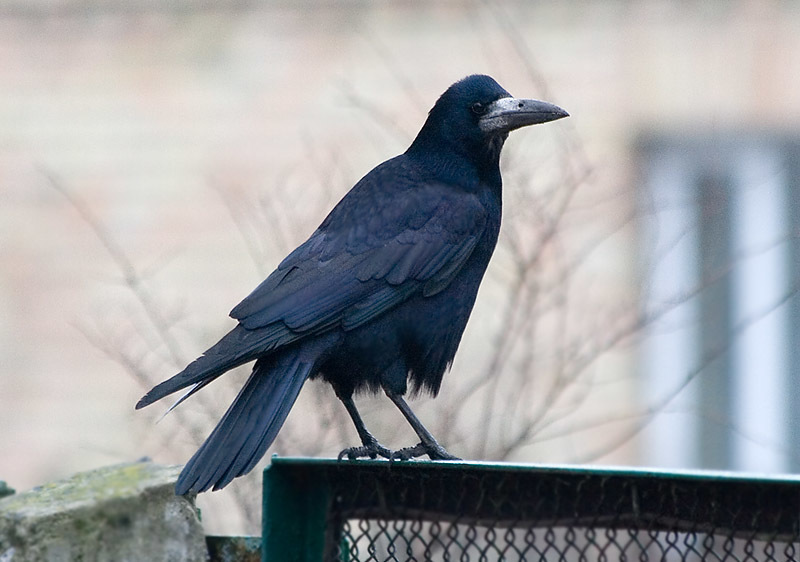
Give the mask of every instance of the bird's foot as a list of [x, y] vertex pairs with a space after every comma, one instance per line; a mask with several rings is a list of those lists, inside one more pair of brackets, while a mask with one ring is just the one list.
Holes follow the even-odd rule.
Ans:
[[363, 446], [346, 448], [339, 453], [337, 459], [340, 461], [345, 458], [352, 460], [360, 458], [367, 458], [375, 459], [379, 457], [391, 460], [395, 453], [380, 444], [377, 440], [372, 440], [374, 441], [365, 442]]
[[407, 447], [397, 451], [392, 454], [391, 460], [408, 460], [426, 455], [432, 460], [463, 460], [458, 457], [452, 455], [445, 450], [442, 446], [437, 443], [431, 444], [426, 444], [422, 442], [412, 447]]

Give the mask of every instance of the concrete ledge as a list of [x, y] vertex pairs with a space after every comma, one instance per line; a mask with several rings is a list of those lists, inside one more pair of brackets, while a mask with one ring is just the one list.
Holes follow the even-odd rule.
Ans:
[[89, 560], [94, 561], [205, 561], [208, 556], [202, 527], [198, 518], [193, 499], [175, 496], [173, 487], [181, 467], [156, 465], [150, 462], [138, 462], [107, 467], [75, 475], [68, 479], [51, 483], [0, 500], [0, 562]]

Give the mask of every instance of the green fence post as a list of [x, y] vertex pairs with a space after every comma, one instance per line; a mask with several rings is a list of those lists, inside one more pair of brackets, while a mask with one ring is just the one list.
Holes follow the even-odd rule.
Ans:
[[318, 471], [304, 470], [296, 465], [284, 465], [278, 458], [273, 458], [272, 462], [264, 471], [262, 523], [262, 537], [263, 543], [262, 562], [322, 562], [326, 535], [326, 521], [329, 499], [329, 485]]

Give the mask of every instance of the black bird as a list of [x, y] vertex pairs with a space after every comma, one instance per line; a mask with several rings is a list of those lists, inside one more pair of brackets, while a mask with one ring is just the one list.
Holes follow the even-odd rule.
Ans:
[[[310, 238], [281, 262], [277, 269], [230, 313], [239, 325], [181, 372], [153, 388], [136, 405], [137, 410], [183, 388], [192, 387], [181, 401], [232, 368], [256, 360], [251, 375], [217, 427], [185, 466], [176, 484], [176, 494], [220, 489], [253, 468], [276, 437], [307, 378], [320, 378], [330, 383], [355, 424], [362, 445], [343, 450], [338, 457], [406, 459], [427, 454], [432, 459], [456, 459], [434, 440], [403, 399], [408, 387], [437, 395], [443, 375], [453, 360], [497, 239], [501, 220], [500, 152], [510, 130], [567, 117], [565, 110], [543, 101], [514, 98], [489, 76], [473, 75], [453, 84], [440, 96], [415, 140], [405, 153], [382, 163], [360, 180], [329, 214]], [[367, 430], [352, 400], [356, 390], [382, 390], [403, 414], [420, 438], [420, 444], [393, 452], [381, 445]]]

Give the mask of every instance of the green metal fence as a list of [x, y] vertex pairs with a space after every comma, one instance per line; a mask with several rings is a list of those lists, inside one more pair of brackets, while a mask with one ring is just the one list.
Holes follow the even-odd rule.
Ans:
[[404, 462], [274, 458], [264, 478], [263, 543], [265, 561], [617, 561], [691, 560], [742, 561], [798, 560], [800, 556], [800, 477], [759, 477], [729, 473], [683, 472], [458, 462]]

